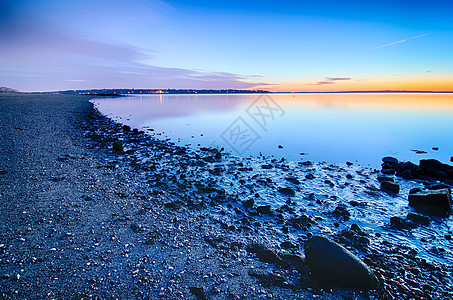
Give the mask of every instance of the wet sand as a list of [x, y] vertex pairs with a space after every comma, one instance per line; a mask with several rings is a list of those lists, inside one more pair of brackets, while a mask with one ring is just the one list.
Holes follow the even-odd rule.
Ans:
[[[451, 296], [451, 264], [442, 263], [448, 258], [431, 261], [418, 257], [415, 248], [387, 237], [392, 235], [368, 228], [358, 229], [350, 225], [368, 210], [360, 208], [375, 197], [388, 197], [377, 188], [376, 171], [310, 164], [300, 165], [298, 170], [287, 162], [277, 162], [265, 157], [261, 162], [240, 159], [213, 149], [191, 150], [152, 138], [142, 133], [125, 130], [96, 112], [86, 96], [48, 95], [0, 95], [0, 187], [0, 275], [1, 297], [22, 299], [39, 298], [83, 298], [246, 299], [267, 298], [290, 299], [318, 297], [322, 299], [416, 297], [427, 299]], [[377, 291], [357, 292], [329, 288], [311, 279], [308, 268], [303, 264], [303, 244], [312, 232], [328, 234], [349, 248], [377, 273], [382, 285]], [[287, 183], [299, 194], [304, 194], [304, 202], [287, 200], [278, 208], [256, 208], [267, 205], [265, 198], [274, 196], [269, 190], [276, 190], [282, 183], [266, 180], [271, 172], [298, 178]], [[331, 184], [351, 190], [358, 201], [341, 209], [335, 196], [322, 194]], [[249, 249], [256, 242], [283, 259], [277, 263], [267, 261]], [[125, 153], [112, 151], [112, 143], [118, 140], [124, 141]], [[255, 203], [250, 210], [243, 206], [243, 201], [252, 199]], [[444, 241], [447, 252], [451, 250], [451, 242]], [[319, 215], [312, 214], [310, 207], [319, 211]], [[300, 174], [313, 174], [311, 179]], [[316, 188], [323, 184], [324, 188], [318, 192]], [[323, 174], [332, 179], [329, 184]]]

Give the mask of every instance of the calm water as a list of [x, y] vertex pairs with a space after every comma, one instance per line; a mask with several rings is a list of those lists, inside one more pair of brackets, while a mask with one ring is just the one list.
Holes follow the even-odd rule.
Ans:
[[[161, 94], [108, 99], [97, 99], [91, 100], [102, 113], [117, 121], [146, 131], [160, 138], [170, 139], [175, 143], [194, 147], [203, 146], [218, 146], [242, 156], [272, 155], [293, 160], [308, 160], [341, 163], [352, 161], [362, 165], [379, 166], [381, 157], [391, 155], [403, 160], [417, 161], [423, 158], [435, 158], [448, 163], [453, 153], [453, 94], [312, 94], [184, 95], [165, 95]], [[423, 150], [428, 154], [416, 154], [413, 150]], [[437, 151], [431, 147], [439, 147]]]

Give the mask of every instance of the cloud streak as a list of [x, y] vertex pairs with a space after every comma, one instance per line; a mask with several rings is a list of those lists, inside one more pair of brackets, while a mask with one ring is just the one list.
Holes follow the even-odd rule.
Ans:
[[408, 39], [405, 39], [390, 43], [375, 47], [370, 49], [370, 50], [374, 50], [382, 48], [399, 44], [404, 43], [410, 40], [411, 39], [415, 39], [423, 37], [430, 35], [431, 34], [422, 34], [420, 35], [414, 36]]
[[318, 86], [334, 84], [338, 81], [347, 81], [352, 80], [352, 78], [346, 77], [325, 77], [325, 80], [320, 81], [316, 83], [308, 84], [309, 85], [318, 85]]

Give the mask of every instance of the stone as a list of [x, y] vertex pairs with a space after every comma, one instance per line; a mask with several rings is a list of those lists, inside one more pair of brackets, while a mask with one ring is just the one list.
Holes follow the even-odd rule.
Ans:
[[247, 247], [247, 251], [251, 253], [256, 254], [257, 258], [263, 262], [281, 264], [282, 262], [282, 258], [276, 253], [272, 250], [265, 246], [260, 244], [252, 244], [248, 246]]
[[113, 151], [118, 152], [123, 152], [124, 150], [124, 146], [122, 141], [115, 141], [114, 143], [113, 141], [112, 148], [113, 146]]
[[407, 215], [407, 219], [412, 221], [413, 222], [424, 225], [429, 225], [430, 223], [430, 218], [426, 216], [420, 214], [414, 213], [410, 213]]
[[305, 177], [305, 178], [311, 180], [309, 179], [313, 179], [316, 177], [314, 175], [310, 173], [311, 174], [307, 174]]
[[434, 190], [422, 191], [415, 193], [409, 195], [409, 205], [413, 206], [414, 208], [423, 210], [430, 214], [445, 216], [452, 212], [451, 201], [452, 203], [450, 189], [440, 189]]
[[387, 181], [382, 181], [381, 184], [381, 190], [382, 190], [393, 193], [398, 194], [400, 189], [400, 188], [399, 184], [393, 182]]
[[123, 131], [130, 131], [131, 129], [131, 127], [127, 125], [123, 125], [122, 127]]
[[295, 184], [299, 184], [301, 183], [297, 178], [291, 177], [287, 177], [284, 179], [291, 183]]
[[394, 182], [394, 179], [386, 176], [378, 176], [377, 179], [379, 182], [388, 181], [390, 182]]
[[400, 163], [399, 162], [398, 159], [397, 159], [393, 157], [385, 157], [383, 158], [382, 159], [383, 163], [387, 163], [391, 165], [396, 164]]
[[393, 175], [397, 172], [393, 169], [387, 168], [385, 168], [381, 170], [382, 173], [388, 175]]
[[247, 209], [252, 209], [255, 203], [254, 199], [252, 198], [253, 199], [246, 200], [243, 202], [243, 206]]
[[395, 216], [390, 218], [390, 224], [392, 228], [399, 230], [406, 230], [417, 227], [417, 224], [409, 220], [404, 219], [400, 217]]
[[306, 262], [311, 271], [312, 276], [316, 279], [321, 281], [330, 286], [335, 287], [358, 290], [369, 290], [378, 288], [378, 281], [374, 273], [357, 257], [342, 246], [333, 241], [323, 236], [315, 235], [306, 242], [304, 248], [305, 252]]
[[209, 299], [206, 294], [203, 288], [197, 287], [189, 287], [190, 292], [198, 298], [196, 299], [205, 300]]
[[332, 213], [332, 215], [339, 219], [342, 219], [346, 221], [349, 220], [350, 216], [350, 212], [349, 212], [344, 204], [339, 204], [334, 210]]
[[271, 205], [264, 205], [262, 206], [258, 206], [256, 207], [256, 211], [260, 214], [272, 215], [270, 214], [272, 214]]
[[436, 177], [446, 177], [446, 175], [449, 171], [453, 170], [453, 167], [449, 165], [445, 164], [442, 163], [437, 160], [433, 159], [428, 159], [424, 160], [420, 160], [420, 168], [424, 170], [428, 175]]
[[297, 194], [296, 193], [292, 188], [286, 187], [282, 187], [278, 189], [278, 192], [286, 196], [293, 197]]

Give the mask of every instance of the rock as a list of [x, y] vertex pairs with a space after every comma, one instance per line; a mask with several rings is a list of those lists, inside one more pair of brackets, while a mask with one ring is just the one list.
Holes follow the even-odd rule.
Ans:
[[274, 166], [270, 164], [265, 164], [260, 167], [263, 169], [272, 169]]
[[385, 157], [383, 158], [382, 159], [383, 163], [387, 163], [391, 165], [396, 164], [400, 163], [399, 162], [398, 159], [397, 159], [393, 157]]
[[439, 150], [439, 147], [432, 147], [432, 150], [437, 151]]
[[422, 191], [409, 195], [409, 205], [413, 206], [414, 208], [423, 210], [430, 214], [445, 216], [452, 212], [451, 201], [452, 203], [450, 189], [441, 189], [437, 190], [427, 191]]
[[283, 146], [282, 145], [278, 145], [279, 150], [280, 149], [283, 149]]
[[281, 264], [282, 262], [282, 258], [276, 253], [272, 250], [265, 246], [260, 244], [252, 244], [248, 246], [247, 247], [247, 251], [251, 253], [256, 254], [257, 258], [263, 262]]
[[131, 129], [131, 127], [127, 125], [123, 125], [122, 127], [123, 131], [130, 131]]
[[278, 189], [278, 192], [286, 196], [293, 197], [297, 194], [296, 193], [292, 188], [286, 187], [282, 187]]
[[378, 176], [377, 179], [379, 182], [388, 181], [390, 182], [394, 182], [394, 179], [386, 176]]
[[264, 205], [262, 206], [258, 206], [256, 207], [256, 211], [260, 214], [272, 215], [270, 214], [272, 214], [271, 205]]
[[437, 160], [433, 159], [428, 159], [424, 160], [420, 160], [420, 168], [424, 170], [427, 174], [431, 176], [445, 178], [447, 173], [448, 173], [453, 170], [453, 167], [449, 165], [445, 164], [442, 163]]
[[346, 162], [347, 166], [352, 166], [353, 164], [354, 163], [348, 161]]
[[247, 209], [252, 209], [255, 203], [254, 199], [252, 198], [253, 199], [246, 200], [243, 202], [243, 206]]
[[409, 194], [411, 194], [417, 193], [423, 190], [419, 188], [413, 188], [409, 191]]
[[450, 157], [450, 162], [453, 162], [453, 156]]
[[398, 194], [400, 189], [400, 186], [396, 183], [388, 181], [382, 181], [381, 184], [381, 190], [382, 190], [393, 193]]
[[307, 174], [305, 177], [305, 178], [311, 180], [309, 179], [313, 179], [316, 177], [314, 175], [310, 173], [311, 174]]
[[115, 141], [114, 143], [113, 141], [112, 148], [113, 146], [113, 151], [118, 152], [123, 152], [124, 150], [124, 146], [122, 141]]
[[339, 219], [342, 219], [346, 221], [349, 220], [350, 216], [350, 212], [349, 212], [344, 204], [339, 204], [334, 210], [332, 213], [332, 215]]
[[300, 184], [301, 182], [297, 179], [293, 177], [286, 177], [285, 180], [294, 184]]
[[431, 190], [446, 189], [450, 189], [449, 185], [442, 183], [432, 183], [434, 184], [430, 184], [425, 187], [429, 190]]
[[288, 249], [293, 248], [297, 248], [296, 244], [295, 246], [291, 241], [285, 241], [283, 242], [279, 245], [283, 248]]
[[397, 172], [393, 169], [387, 168], [385, 168], [381, 170], [382, 173], [388, 175], [393, 175]]
[[334, 287], [361, 290], [369, 290], [378, 288], [378, 280], [372, 271], [356, 256], [340, 245], [322, 236], [315, 235], [306, 242], [304, 248], [305, 252], [306, 262], [309, 267], [314, 278]]
[[395, 216], [390, 218], [390, 226], [397, 230], [405, 230], [417, 227], [417, 223], [416, 225], [414, 222], [407, 220], [404, 219], [400, 217]]
[[308, 229], [314, 222], [311, 218], [306, 215], [303, 215], [299, 217], [294, 217], [288, 220], [287, 223], [287, 224], [292, 226], [296, 229], [307, 231]]
[[410, 213], [407, 215], [407, 219], [411, 220], [413, 222], [424, 225], [429, 225], [430, 223], [430, 218], [426, 216], [421, 215], [421, 214], [414, 213]]
[[195, 287], [189, 287], [190, 292], [195, 295], [198, 299], [203, 300], [207, 300], [208, 298], [203, 288]]

